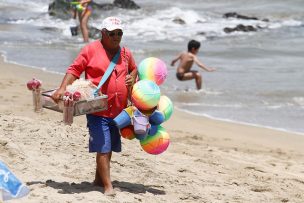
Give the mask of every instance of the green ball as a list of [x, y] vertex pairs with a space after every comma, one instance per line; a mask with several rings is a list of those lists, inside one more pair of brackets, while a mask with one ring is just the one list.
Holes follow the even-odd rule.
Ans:
[[157, 108], [158, 110], [164, 114], [165, 120], [166, 121], [170, 118], [173, 112], [173, 104], [171, 100], [167, 96], [163, 95], [160, 98]]

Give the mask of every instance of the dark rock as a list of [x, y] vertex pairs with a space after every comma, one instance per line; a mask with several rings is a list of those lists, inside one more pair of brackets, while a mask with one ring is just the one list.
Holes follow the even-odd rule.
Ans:
[[206, 35], [206, 32], [199, 32], [196, 34], [201, 35]]
[[235, 18], [249, 20], [258, 20], [258, 18], [256, 17], [252, 17], [241, 15], [235, 12], [230, 12], [226, 13], [222, 16], [225, 18], [233, 18], [231, 17]]
[[60, 30], [58, 28], [52, 27], [43, 27], [39, 29], [46, 32], [50, 32], [50, 33], [54, 32], [58, 32]]
[[174, 19], [173, 18], [173, 22], [179, 24], [186, 24], [186, 22], [182, 19], [178, 17]]
[[71, 18], [70, 9], [70, 4], [64, 1], [55, 0], [55, 1], [49, 4], [48, 12], [50, 16], [57, 16], [55, 17], [60, 18], [66, 20], [70, 18]]
[[100, 39], [101, 37], [101, 31], [98, 29], [94, 27], [89, 27], [89, 37], [93, 39]]
[[107, 3], [101, 4], [95, 3], [93, 0], [92, 5], [93, 10], [92, 17], [100, 16], [100, 12], [107, 10], [110, 10], [114, 8], [115, 6], [113, 4]]
[[225, 33], [229, 33], [237, 31], [246, 32], [252, 32], [257, 31], [257, 28], [253, 27], [255, 26], [249, 25], [248, 26], [246, 25], [240, 24], [235, 27], [233, 28], [226, 27], [223, 29]]
[[113, 4], [115, 5], [113, 6], [116, 6], [120, 8], [131, 9], [138, 9], [140, 8], [134, 1], [130, 0], [114, 0]]
[[246, 26], [242, 24], [240, 24], [236, 26], [236, 31], [250, 32], [251, 31], [256, 31], [258, 30], [251, 25]]
[[236, 31], [235, 28], [232, 28], [226, 27], [222, 30], [226, 33], [230, 33]]
[[262, 19], [262, 21], [267, 22], [269, 22], [269, 19], [265, 18], [266, 19]]
[[[99, 39], [101, 38], [101, 34], [100, 30], [94, 27], [90, 26], [88, 27], [89, 31], [89, 38], [95, 39]], [[74, 36], [81, 35], [80, 27], [78, 26], [74, 27], [70, 27], [71, 31], [71, 35]]]
[[201, 20], [197, 20], [196, 24], [197, 23], [203, 23], [205, 22]]

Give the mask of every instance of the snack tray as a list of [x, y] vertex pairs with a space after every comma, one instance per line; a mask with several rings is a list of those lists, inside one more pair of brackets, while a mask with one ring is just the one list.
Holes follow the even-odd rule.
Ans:
[[[77, 116], [87, 114], [89, 114], [105, 110], [107, 110], [108, 106], [107, 100], [108, 96], [106, 95], [103, 95], [96, 97], [93, 99], [76, 101], [73, 106], [74, 110], [73, 116]], [[52, 98], [51, 97], [52, 93], [57, 89], [51, 89], [53, 90], [49, 90], [42, 92], [42, 107], [45, 108], [59, 112], [63, 113], [63, 108], [67, 108], [63, 106], [63, 100], [59, 100], [59, 102], [58, 103], [54, 102]]]

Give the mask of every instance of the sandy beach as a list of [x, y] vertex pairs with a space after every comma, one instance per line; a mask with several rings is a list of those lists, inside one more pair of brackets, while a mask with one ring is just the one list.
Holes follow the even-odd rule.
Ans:
[[7, 164], [17, 177], [28, 185], [30, 192], [29, 196], [9, 202], [43, 203], [100, 202], [171, 202], [304, 202], [304, 136], [295, 134], [256, 127], [218, 121], [186, 114], [175, 109], [173, 116], [163, 125], [170, 134], [171, 142], [167, 151], [160, 155], [150, 155], [142, 150], [138, 141], [123, 139], [123, 153], [114, 153], [111, 164], [112, 180], [116, 193], [115, 197], [103, 196], [103, 188], [91, 185], [95, 172], [95, 154], [88, 153], [88, 132], [86, 128], [85, 116], [76, 117], [72, 126], [65, 126], [62, 122], [62, 114], [45, 109], [41, 114], [33, 112], [31, 92], [26, 88], [26, 82], [33, 77], [42, 80], [44, 89], [52, 89], [59, 85], [63, 76], [4, 62], [1, 56], [0, 63], [0, 98], [0, 159]]

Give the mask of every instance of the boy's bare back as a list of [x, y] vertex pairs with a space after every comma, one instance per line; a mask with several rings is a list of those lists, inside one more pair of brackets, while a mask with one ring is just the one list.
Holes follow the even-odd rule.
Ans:
[[177, 69], [177, 73], [184, 73], [189, 72], [193, 64], [195, 56], [192, 53], [188, 52], [182, 52], [180, 55], [180, 62]]

